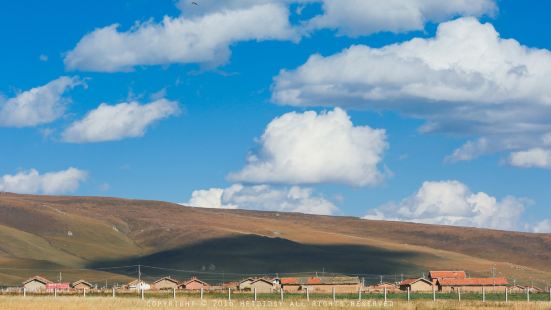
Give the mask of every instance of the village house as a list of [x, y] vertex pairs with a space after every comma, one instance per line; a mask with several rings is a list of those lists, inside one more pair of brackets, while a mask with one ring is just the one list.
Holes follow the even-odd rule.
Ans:
[[286, 292], [296, 292], [305, 291], [307, 287], [309, 292], [322, 293], [329, 293], [334, 290], [337, 293], [357, 293], [361, 286], [360, 281], [358, 277], [351, 277], [341, 276], [339, 277], [306, 277], [284, 278], [280, 278], [282, 289]]
[[409, 290], [411, 292], [432, 292], [435, 288], [434, 284], [430, 281], [426, 279], [422, 278], [418, 278], [414, 279], [406, 279], [400, 282], [399, 285], [400, 290], [405, 291]]
[[514, 293], [525, 293], [528, 291], [533, 294], [534, 293], [541, 293], [545, 292], [543, 289], [535, 286], [528, 286], [514, 285], [509, 288], [509, 292]]
[[154, 290], [169, 290], [178, 289], [179, 283], [176, 279], [173, 279], [169, 276], [167, 276], [159, 279], [152, 283], [151, 288]]
[[508, 287], [508, 280], [505, 278], [499, 277], [501, 278], [455, 278], [457, 279], [450, 278], [446, 278], [438, 279], [436, 283], [439, 291], [444, 292], [456, 292], [459, 290], [462, 292], [481, 292], [483, 287], [486, 292], [504, 292]]
[[466, 272], [464, 271], [429, 271], [428, 279], [434, 284], [436, 284], [437, 279], [462, 279], [467, 278]]
[[251, 291], [255, 291], [258, 293], [272, 293], [274, 290], [274, 285], [272, 281], [262, 278], [258, 279], [257, 279], [250, 283], [250, 289]]
[[71, 288], [76, 290], [81, 291], [87, 290], [88, 291], [92, 289], [93, 287], [94, 286], [90, 283], [86, 281], [81, 279], [71, 284]]
[[53, 283], [53, 282], [43, 277], [39, 276], [35, 276], [28, 279], [22, 283], [25, 290], [29, 292], [33, 292], [46, 291], [47, 287], [45, 287], [49, 284]]
[[202, 281], [195, 277], [190, 278], [192, 279], [183, 282], [178, 285], [179, 290], [180, 289], [191, 290], [199, 290], [203, 289], [205, 290], [209, 289], [210, 285], [206, 282]]
[[241, 291], [251, 290], [251, 283], [257, 279], [251, 278], [247, 278], [242, 280], [241, 280], [238, 285], [238, 289]]
[[151, 289], [151, 285], [141, 280], [136, 279], [123, 286], [124, 289], [131, 290], [137, 290], [139, 291], [144, 290], [149, 290]]
[[399, 290], [399, 286], [393, 283], [384, 282], [382, 283], [372, 284], [367, 286], [362, 289], [363, 292], [370, 293], [383, 293], [386, 288], [387, 293], [391, 293], [398, 292]]

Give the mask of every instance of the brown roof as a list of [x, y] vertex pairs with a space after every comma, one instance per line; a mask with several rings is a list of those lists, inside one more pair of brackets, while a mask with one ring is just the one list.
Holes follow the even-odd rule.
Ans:
[[180, 286], [183, 285], [184, 285], [184, 286], [189, 284], [193, 282], [198, 282], [206, 286], [209, 286], [209, 284], [195, 277], [192, 277], [192, 278], [179, 284]]
[[258, 278], [260, 279], [257, 279], [251, 282], [251, 285], [257, 282], [261, 282], [260, 281], [267, 283], [272, 284], [272, 282], [270, 280], [262, 278]]
[[32, 277], [23, 282], [23, 285], [36, 280], [36, 281], [40, 282], [44, 284], [53, 283], [53, 282], [43, 277], [37, 275], [37, 276]]
[[482, 285], [486, 286], [499, 285], [508, 285], [508, 280], [505, 278], [499, 277], [501, 278], [474, 278], [454, 279], [446, 278], [438, 280], [438, 283], [443, 286], [467, 286], [471, 285], [478, 286]]
[[440, 278], [465, 278], [467, 277], [465, 271], [429, 271], [429, 278], [433, 279]]
[[88, 286], [90, 287], [94, 286], [92, 284], [82, 279], [72, 283], [71, 286], [71, 287], [75, 287], [76, 285], [83, 284]]
[[400, 286], [405, 285], [409, 285], [415, 283], [419, 281], [422, 281], [432, 285], [432, 281], [431, 283], [429, 280], [422, 278], [414, 278], [412, 279], [406, 279], [400, 282], [399, 284]]
[[164, 277], [159, 279], [152, 283], [154, 284], [159, 282], [165, 280], [172, 282], [176, 284], [178, 284], [178, 281], [175, 279], [170, 278], [172, 277], [166, 276], [168, 277]]

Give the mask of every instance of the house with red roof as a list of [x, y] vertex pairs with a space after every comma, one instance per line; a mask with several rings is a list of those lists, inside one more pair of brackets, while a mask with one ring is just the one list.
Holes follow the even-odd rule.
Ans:
[[456, 292], [459, 290], [462, 292], [481, 292], [483, 289], [487, 292], [503, 292], [508, 288], [509, 283], [507, 279], [503, 277], [497, 277], [495, 278], [446, 278], [438, 279], [436, 283], [439, 291], [444, 292]]

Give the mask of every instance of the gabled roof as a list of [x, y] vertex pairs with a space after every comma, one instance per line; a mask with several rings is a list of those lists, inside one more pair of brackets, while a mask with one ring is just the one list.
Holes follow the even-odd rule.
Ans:
[[256, 278], [245, 278], [238, 282], [240, 284], [248, 281], [251, 282], [255, 281]]
[[90, 283], [86, 281], [81, 279], [81, 280], [76, 281], [71, 284], [71, 287], [75, 287], [77, 285], [82, 284], [86, 285], [90, 287], [92, 287], [94, 286]]
[[36, 275], [24, 281], [23, 284], [24, 285], [30, 282], [35, 281], [42, 282], [40, 283], [46, 284], [53, 283], [53, 282], [43, 277]]
[[429, 271], [429, 278], [433, 279], [442, 278], [466, 278], [466, 272], [464, 271]]
[[205, 286], [209, 286], [209, 284], [195, 277], [192, 277], [192, 278], [186, 281], [182, 282], [179, 284], [180, 286], [183, 285], [185, 286], [193, 282], [198, 282]]
[[476, 286], [481, 286], [481, 285], [485, 286], [500, 285], [508, 285], [508, 279], [501, 277], [499, 278], [474, 278], [454, 279], [446, 278], [442, 279], [438, 279], [438, 284], [444, 286], [467, 286], [471, 285]]
[[412, 279], [406, 279], [400, 282], [399, 284], [400, 286], [405, 285], [410, 285], [420, 281], [424, 282], [430, 285], [432, 285], [432, 282], [426, 279], [422, 278], [416, 278]]
[[263, 282], [267, 283], [271, 285], [273, 284], [272, 281], [271, 281], [267, 279], [262, 278], [258, 278], [251, 282], [251, 285], [258, 282]]
[[170, 276], [166, 276], [166, 277], [161, 278], [157, 280], [154, 282], [152, 283], [154, 284], [158, 283], [164, 280], [177, 284], [179, 283], [176, 279], [172, 279]]
[[351, 277], [341, 276], [339, 277], [305, 277], [283, 278], [280, 279], [282, 285], [331, 285], [352, 284], [359, 284], [360, 282], [359, 277]]

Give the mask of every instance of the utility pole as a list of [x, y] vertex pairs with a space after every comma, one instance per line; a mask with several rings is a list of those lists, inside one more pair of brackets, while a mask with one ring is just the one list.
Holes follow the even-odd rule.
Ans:
[[496, 272], [496, 268], [494, 264], [492, 267], [492, 278], [495, 278]]
[[380, 279], [380, 284], [384, 283], [383, 282], [383, 277], [381, 274]]
[[140, 286], [142, 284], [140, 284], [141, 282], [141, 265], [138, 265], [138, 281]]
[[59, 274], [59, 279], [58, 283], [61, 283], [62, 279], [62, 276], [60, 271]]

